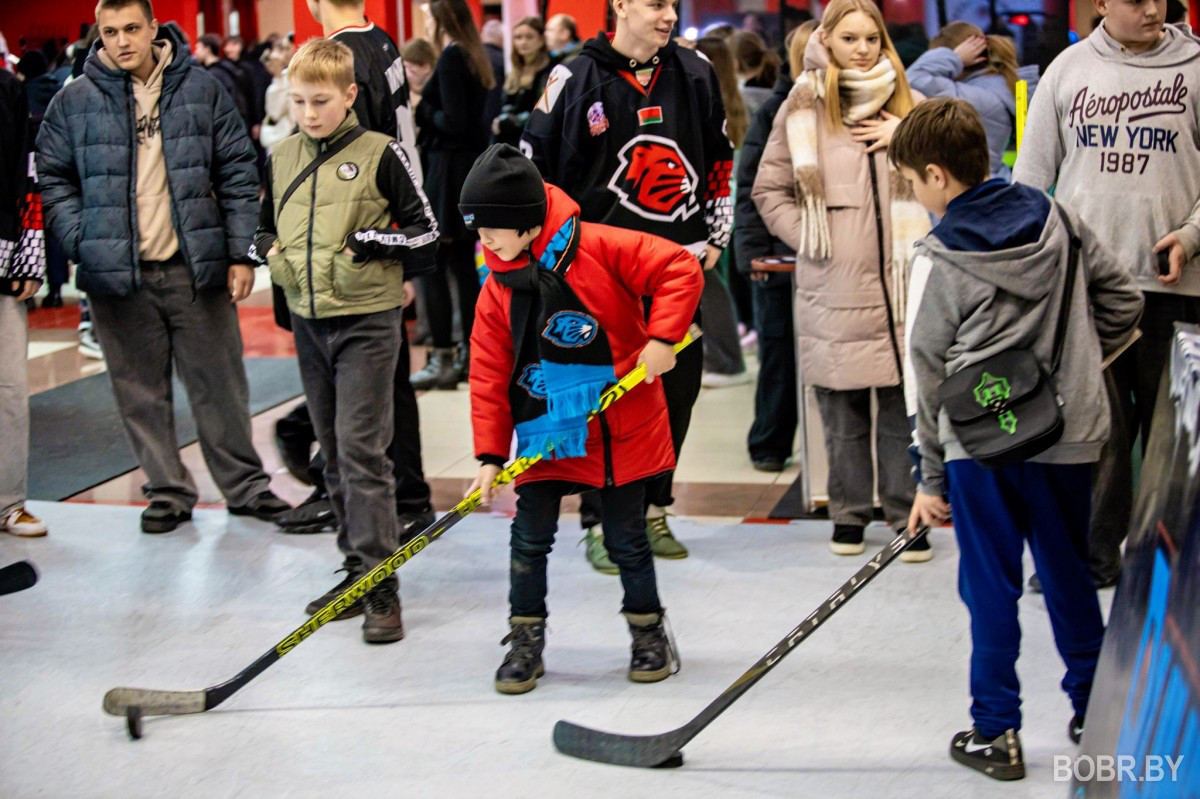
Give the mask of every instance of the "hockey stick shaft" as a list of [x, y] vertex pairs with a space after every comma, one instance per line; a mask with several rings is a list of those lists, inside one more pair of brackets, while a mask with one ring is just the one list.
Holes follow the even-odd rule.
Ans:
[[674, 730], [659, 735], [629, 736], [602, 732], [564, 721], [558, 721], [554, 733], [554, 744], [561, 752], [575, 757], [620, 765], [651, 767], [661, 764], [676, 753], [742, 696], [916, 540], [927, 532], [927, 528], [921, 528], [914, 532], [906, 530], [881, 550], [807, 617], [688, 723]]
[[[112, 715], [125, 716], [130, 707], [138, 708], [143, 715], [170, 715], [202, 712], [216, 707], [360, 599], [452, 527], [481, 506], [481, 491], [476, 489], [446, 514], [367, 573], [232, 679], [202, 691], [161, 691], [131, 688], [113, 688], [105, 694], [103, 708]], [[645, 364], [639, 365], [601, 394], [597, 409], [588, 414], [589, 422], [647, 378]], [[542, 459], [540, 455], [530, 458], [518, 458], [508, 464], [491, 484], [496, 487], [507, 485]], [[677, 354], [701, 336], [701, 330], [694, 324], [681, 341], [673, 346]]]

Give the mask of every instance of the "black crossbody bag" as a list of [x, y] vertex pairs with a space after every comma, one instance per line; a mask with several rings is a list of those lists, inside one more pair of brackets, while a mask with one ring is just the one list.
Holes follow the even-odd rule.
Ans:
[[1064, 427], [1062, 412], [1063, 400], [1053, 381], [1060, 365], [1081, 245], [1064, 213], [1062, 217], [1070, 239], [1066, 280], [1055, 333], [1051, 369], [1046, 373], [1030, 349], [1010, 349], [964, 368], [947, 378], [939, 387], [939, 399], [961, 444], [972, 458], [993, 469], [1019, 464], [1048, 449], [1060, 440]]

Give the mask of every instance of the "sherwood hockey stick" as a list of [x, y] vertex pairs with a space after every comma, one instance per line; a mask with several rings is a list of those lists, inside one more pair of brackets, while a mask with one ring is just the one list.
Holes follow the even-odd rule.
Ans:
[[[333, 619], [481, 505], [481, 492], [476, 490], [457, 504], [453, 509], [374, 568], [246, 668], [226, 682], [199, 691], [167, 691], [120, 687], [109, 690], [103, 699], [103, 708], [108, 714], [126, 717], [130, 737], [141, 738], [141, 716], [146, 715], [178, 715], [204, 712], [215, 708]], [[645, 364], [640, 364], [601, 395], [598, 409], [588, 415], [589, 422], [644, 380], [646, 376]], [[541, 460], [540, 456], [514, 459], [494, 480], [493, 486], [505, 486]], [[701, 330], [693, 324], [687, 335], [673, 347], [677, 354], [701, 336]]]
[[907, 530], [899, 535], [869, 561], [771, 650], [690, 721], [677, 729], [657, 735], [620, 735], [592, 729], [563, 720], [557, 722], [553, 735], [554, 745], [560, 752], [578, 758], [617, 765], [647, 768], [680, 766], [683, 762], [681, 749], [744, 694], [901, 553], [929, 530], [923, 526], [914, 533]]

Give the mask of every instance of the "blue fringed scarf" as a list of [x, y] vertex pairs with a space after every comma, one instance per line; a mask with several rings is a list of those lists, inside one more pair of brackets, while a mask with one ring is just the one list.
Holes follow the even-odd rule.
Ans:
[[576, 253], [580, 231], [578, 217], [571, 216], [556, 233], [540, 256], [516, 271], [492, 273], [497, 281], [512, 289], [511, 319], [515, 358], [508, 394], [518, 441], [517, 452], [522, 457], [568, 458], [586, 456], [587, 414], [598, 407], [600, 394], [616, 380], [609, 341], [597, 320], [568, 285], [565, 276]]

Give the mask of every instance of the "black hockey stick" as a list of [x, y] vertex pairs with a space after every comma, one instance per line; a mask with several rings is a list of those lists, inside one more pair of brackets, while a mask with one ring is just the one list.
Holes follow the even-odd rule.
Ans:
[[[199, 713], [215, 708], [359, 599], [481, 505], [481, 493], [477, 489], [423, 532], [409, 541], [255, 661], [231, 679], [221, 684], [197, 691], [166, 691], [121, 687], [108, 690], [103, 701], [103, 708], [109, 714], [126, 717], [129, 733], [135, 739], [141, 737], [141, 716], [146, 715], [175, 715]], [[645, 364], [640, 364], [601, 395], [598, 409], [589, 414], [589, 421], [646, 379]], [[510, 463], [495, 479], [493, 486], [506, 485], [541, 460], [541, 455], [531, 458], [519, 458]], [[694, 324], [683, 340], [674, 346], [677, 353], [700, 337], [701, 330]]]
[[592, 729], [563, 720], [557, 722], [553, 735], [554, 745], [560, 752], [578, 758], [611, 764], [646, 768], [682, 765], [682, 748], [736, 701], [900, 554], [929, 529], [923, 527], [915, 532], [905, 530], [868, 562], [771, 650], [690, 721], [677, 729], [657, 735], [620, 735]]

